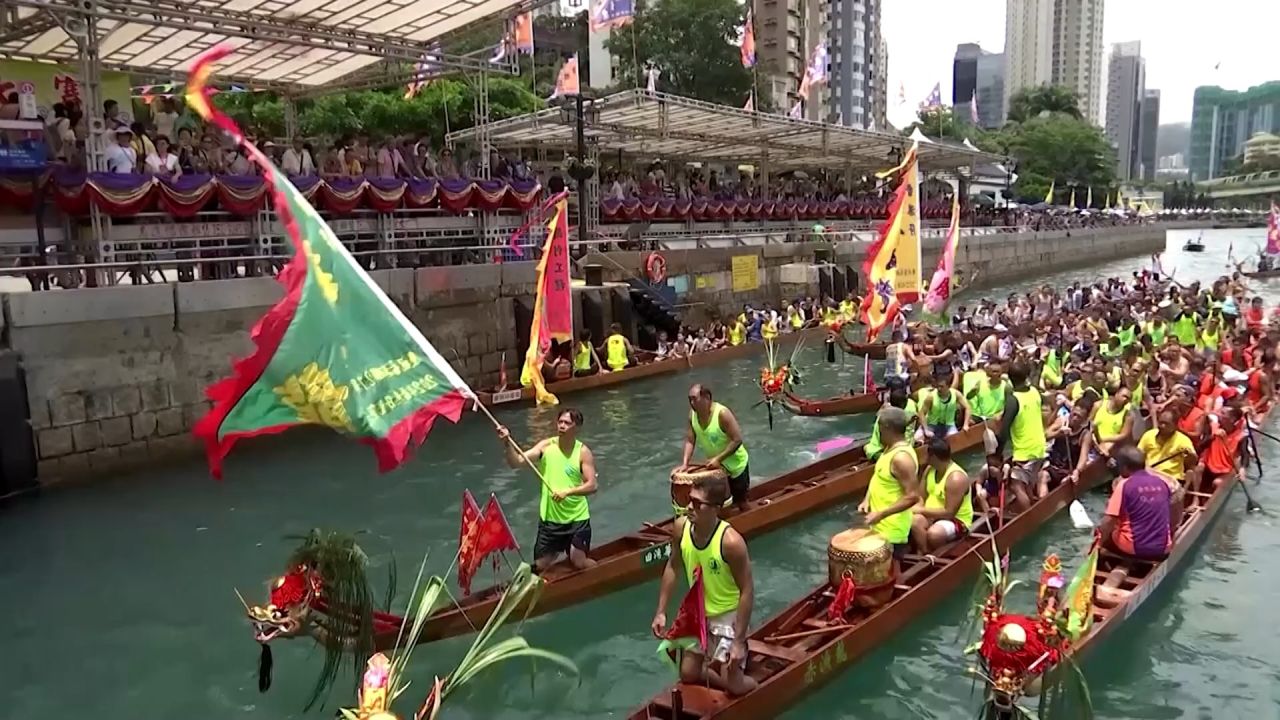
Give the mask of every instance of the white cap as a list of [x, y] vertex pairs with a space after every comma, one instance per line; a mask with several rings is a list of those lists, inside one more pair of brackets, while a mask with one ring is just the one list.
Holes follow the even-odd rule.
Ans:
[[995, 332], [1007, 332], [1008, 328], [1002, 323], [997, 323], [994, 327]]

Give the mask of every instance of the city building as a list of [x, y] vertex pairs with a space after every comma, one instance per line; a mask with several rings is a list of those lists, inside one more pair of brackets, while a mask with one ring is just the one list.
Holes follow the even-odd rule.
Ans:
[[1159, 90], [1147, 89], [1144, 93], [1140, 108], [1139, 139], [1139, 168], [1137, 177], [1149, 182], [1155, 179], [1157, 164], [1156, 150], [1159, 127], [1160, 102], [1161, 94]]
[[1258, 133], [1280, 134], [1280, 81], [1272, 81], [1241, 92], [1226, 90], [1216, 86], [1198, 87], [1194, 93], [1189, 164], [1192, 180], [1201, 182], [1231, 173], [1223, 171], [1243, 155], [1246, 141]]
[[1105, 0], [1007, 0], [1006, 15], [1005, 71], [1003, 105], [1006, 116], [1010, 97], [1021, 89], [1049, 84], [1068, 87], [1076, 93], [1082, 116], [1096, 124], [1100, 121], [1102, 45]]
[[1109, 59], [1107, 104], [1105, 133], [1115, 152], [1117, 160], [1116, 177], [1123, 181], [1135, 178], [1139, 175], [1140, 153], [1141, 106], [1145, 91], [1145, 64], [1138, 41], [1113, 44]]
[[972, 116], [970, 105], [976, 93], [979, 126], [986, 128], [1000, 127], [1004, 122], [1003, 104], [1005, 67], [1003, 54], [996, 54], [985, 51], [977, 44], [965, 43], [957, 46], [953, 67], [953, 91], [952, 104], [958, 120], [968, 123]]
[[825, 19], [830, 60], [830, 120], [852, 127], [883, 129], [887, 122], [887, 47], [880, 33], [882, 0], [830, 0], [821, 4], [829, 14]]
[[1255, 133], [1245, 144], [1244, 149], [1243, 160], [1245, 165], [1252, 165], [1260, 163], [1265, 159], [1272, 158], [1280, 159], [1280, 135], [1264, 132]]
[[[824, 17], [828, 14], [819, 0], [755, 0], [753, 8], [760, 78], [761, 94], [766, 94], [774, 106], [785, 112], [799, 99], [798, 92], [812, 49], [826, 36], [822, 31]], [[805, 117], [816, 120], [825, 119], [825, 85], [812, 89], [805, 107]]]

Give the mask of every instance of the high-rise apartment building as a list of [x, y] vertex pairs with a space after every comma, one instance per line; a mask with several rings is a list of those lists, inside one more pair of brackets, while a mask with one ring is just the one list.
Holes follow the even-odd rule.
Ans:
[[[760, 64], [760, 93], [768, 96], [773, 104], [785, 112], [799, 99], [798, 92], [810, 57], [817, 44], [826, 38], [824, 19], [830, 12], [820, 0], [755, 0], [753, 8], [757, 46], [757, 59]], [[805, 112], [807, 119], [826, 120], [826, 85], [811, 89]]]
[[1161, 96], [1160, 90], [1146, 89], [1141, 105], [1140, 117], [1139, 148], [1139, 175], [1142, 180], [1149, 182], [1154, 180], [1157, 168], [1157, 156], [1156, 152], [1159, 126], [1160, 100]]
[[1225, 90], [1216, 86], [1203, 86], [1196, 89], [1193, 102], [1189, 163], [1192, 181], [1203, 181], [1224, 175], [1224, 166], [1232, 159], [1243, 155], [1245, 143], [1256, 133], [1280, 133], [1280, 81], [1272, 81], [1241, 92]]
[[1005, 82], [1003, 106], [1007, 115], [1009, 98], [1021, 89], [1049, 84], [1066, 86], [1077, 94], [1080, 111], [1086, 119], [1098, 124], [1101, 101], [1101, 77], [1104, 0], [1006, 0]]
[[966, 43], [958, 45], [953, 64], [953, 91], [952, 104], [958, 120], [968, 122], [972, 120], [972, 104], [976, 98], [979, 127], [994, 128], [1003, 125], [1003, 100], [1005, 71], [1003, 54], [995, 54], [982, 50], [978, 44]]
[[1117, 160], [1116, 176], [1121, 180], [1131, 180], [1138, 176], [1141, 118], [1141, 106], [1145, 91], [1145, 62], [1141, 55], [1140, 42], [1126, 42], [1113, 45], [1109, 60], [1107, 105], [1105, 131], [1108, 139], [1115, 151]]
[[853, 127], [883, 129], [887, 123], [887, 49], [880, 32], [881, 0], [830, 0], [821, 4], [827, 14], [823, 21], [827, 29], [827, 43], [830, 55], [830, 115], [826, 119]]

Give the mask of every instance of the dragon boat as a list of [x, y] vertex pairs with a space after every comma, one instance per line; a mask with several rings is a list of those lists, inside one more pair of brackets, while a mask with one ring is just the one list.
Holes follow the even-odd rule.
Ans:
[[819, 416], [819, 417], [865, 413], [877, 410], [882, 405], [879, 392], [849, 394], [822, 399], [808, 399], [800, 397], [787, 389], [780, 402], [786, 409], [794, 414], [802, 416]]
[[856, 603], [832, 617], [832, 606], [841, 590], [830, 582], [824, 583], [753, 630], [748, 640], [748, 674], [758, 682], [755, 690], [738, 698], [701, 684], [676, 683], [627, 716], [631, 720], [751, 720], [775, 717], [796, 701], [833, 679], [843, 670], [969, 580], [974, 572], [994, 555], [996, 545], [1007, 548], [1036, 531], [1074, 500], [1077, 493], [1106, 482], [1111, 476], [1103, 460], [1088, 464], [1077, 486], [1064, 482], [1023, 512], [1002, 520], [996, 510], [976, 517], [972, 531], [928, 556], [907, 555], [891, 585], [884, 589], [885, 603], [871, 608]]
[[[982, 635], [975, 649], [979, 657], [986, 694], [978, 720], [1044, 720], [1059, 716], [1063, 701], [1089, 704], [1087, 691], [1071, 692], [1080, 676], [1077, 663], [1134, 614], [1175, 570], [1187, 564], [1209, 527], [1219, 518], [1238, 482], [1229, 478], [1219, 486], [1186, 492], [1182, 517], [1174, 531], [1172, 548], [1164, 560], [1144, 560], [1099, 548], [1089, 592], [1079, 594], [1087, 604], [1073, 608], [1060, 603], [1054, 588], [1046, 583], [1057, 556], [1047, 558], [1034, 616], [1013, 615], [1004, 608], [1004, 584], [996, 569], [990, 593], [982, 610]], [[1089, 616], [1087, 628], [1072, 641], [1068, 619], [1071, 612]], [[1024, 704], [1034, 699], [1036, 710], [1027, 709]]]
[[[547, 391], [559, 396], [569, 393], [611, 386], [643, 378], [685, 371], [690, 369], [710, 366], [753, 355], [766, 347], [764, 342], [749, 342], [741, 345], [725, 347], [680, 358], [654, 360], [611, 372], [602, 372], [582, 377], [572, 377], [547, 383]], [[477, 399], [486, 406], [508, 405], [534, 403], [535, 393], [532, 387], [508, 386], [476, 391]], [[814, 327], [791, 333], [780, 335], [774, 343], [780, 348], [793, 347], [802, 340], [825, 338], [830, 333], [825, 327]]]
[[[752, 487], [748, 507], [744, 511], [725, 510], [725, 516], [744, 537], [754, 537], [813, 513], [850, 500], [866, 489], [874, 469], [860, 444]], [[597, 564], [585, 570], [577, 570], [565, 559], [541, 573], [545, 583], [534, 606], [517, 610], [535, 616], [593, 599], [660, 574], [669, 556], [673, 517], [656, 523], [646, 523], [636, 531], [592, 549], [589, 555]], [[284, 638], [311, 637], [328, 646], [349, 642], [352, 627], [346, 599], [329, 597], [324, 567], [295, 554], [284, 576], [277, 579], [267, 604], [246, 606], [245, 610], [260, 644]], [[416, 641], [426, 642], [469, 633], [482, 626], [498, 606], [503, 589], [497, 586], [482, 590], [428, 616]], [[367, 614], [372, 628], [372, 650], [392, 648], [406, 621], [402, 616], [376, 611]], [[959, 453], [981, 445], [985, 426], [976, 425], [949, 438], [952, 450]]]
[[1242, 274], [1246, 277], [1256, 279], [1263, 279], [1280, 277], [1280, 269], [1272, 269], [1272, 270], [1245, 272]]

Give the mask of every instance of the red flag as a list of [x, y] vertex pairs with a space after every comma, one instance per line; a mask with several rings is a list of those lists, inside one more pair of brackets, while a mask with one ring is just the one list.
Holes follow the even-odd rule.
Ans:
[[676, 617], [670, 629], [666, 632], [658, 650], [672, 660], [676, 660], [676, 651], [697, 646], [704, 654], [707, 648], [708, 638], [704, 590], [700, 568], [694, 568], [694, 582], [680, 604]]
[[877, 389], [873, 377], [869, 355], [864, 357], [864, 393], [871, 393], [876, 392]]
[[461, 512], [461, 521], [457, 567], [458, 571], [458, 582], [465, 595], [470, 595], [471, 581], [483, 558], [483, 554], [479, 548], [478, 543], [481, 515], [480, 509], [469, 490], [464, 490]]
[[480, 537], [478, 545], [482, 557], [489, 554], [509, 550], [519, 552], [520, 548], [496, 496], [492, 493], [484, 509], [479, 531]]

